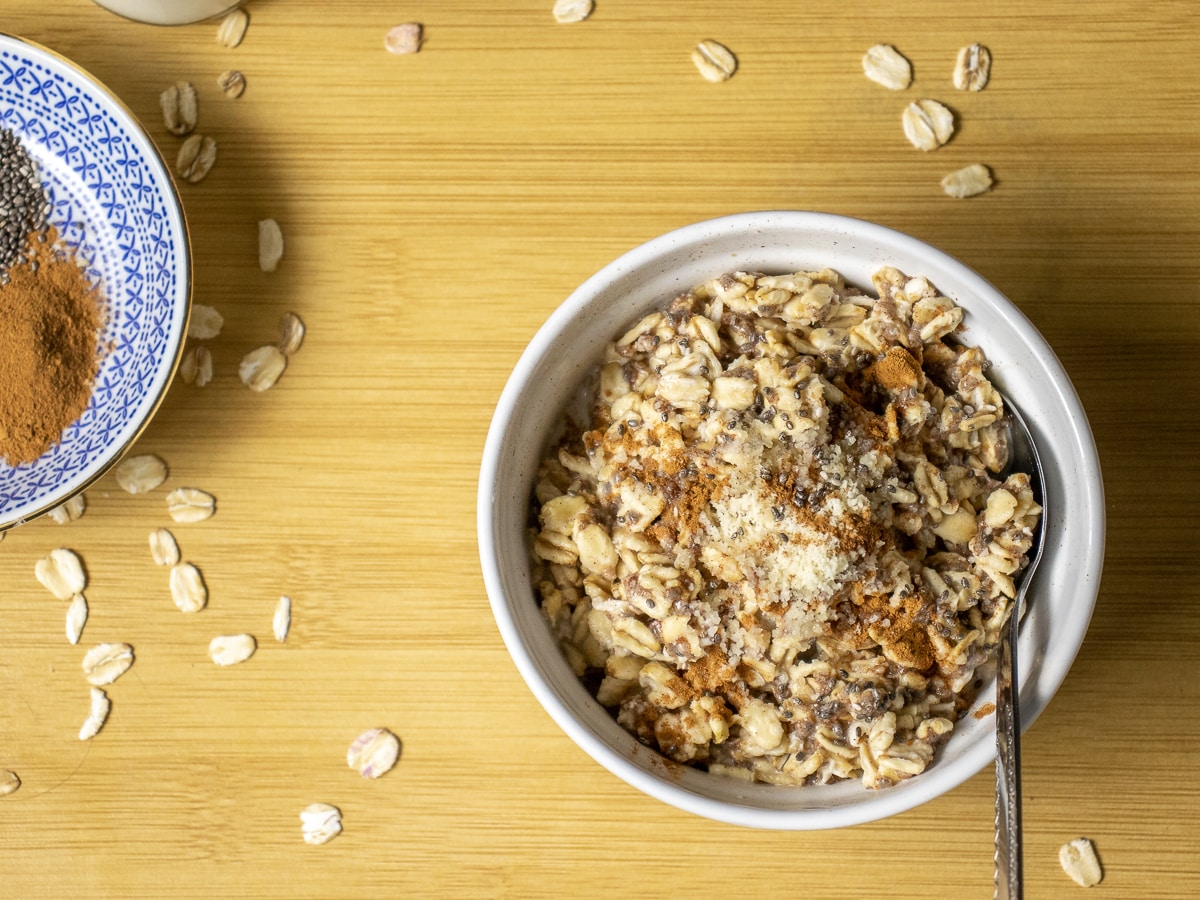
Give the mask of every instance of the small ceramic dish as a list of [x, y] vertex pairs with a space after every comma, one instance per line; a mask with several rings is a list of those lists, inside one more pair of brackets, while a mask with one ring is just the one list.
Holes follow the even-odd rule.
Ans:
[[930, 245], [882, 226], [835, 215], [787, 211], [740, 214], [692, 225], [654, 239], [621, 257], [582, 284], [545, 323], [519, 360], [499, 400], [483, 454], [478, 497], [478, 532], [483, 576], [499, 630], [517, 666], [533, 693], [562, 729], [600, 764], [651, 796], [705, 817], [748, 826], [800, 830], [848, 826], [900, 813], [947, 792], [987, 766], [995, 758], [994, 718], [984, 706], [995, 697], [994, 684], [986, 684], [926, 771], [893, 787], [869, 791], [856, 781], [794, 788], [749, 783], [666, 762], [620, 726], [574, 675], [540, 611], [531, 580], [527, 530], [532, 492], [539, 462], [570, 400], [601, 359], [606, 345], [644, 315], [676, 295], [717, 275], [736, 270], [777, 274], [828, 267], [840, 271], [849, 282], [872, 292], [871, 275], [884, 264], [926, 278], [965, 310], [963, 342], [979, 344], [992, 364], [989, 375], [1023, 412], [1041, 451], [1051, 504], [1045, 554], [1028, 598], [1019, 646], [1022, 718], [1026, 727], [1038, 717], [1064, 679], [1083, 640], [1096, 599], [1103, 561], [1105, 513], [1098, 455], [1086, 416], [1067, 374], [1048, 344], [1018, 308], [976, 272]]
[[182, 208], [168, 169], [136, 118], [110, 91], [73, 63], [32, 42], [0, 34], [0, 126], [14, 132], [38, 167], [52, 203], [50, 222], [105, 296], [107, 315], [100, 343], [105, 349], [88, 407], [80, 419], [65, 430], [60, 441], [34, 462], [13, 467], [0, 459], [0, 531], [48, 511], [85, 488], [117, 462], [149, 422], [167, 390], [181, 355], [190, 308], [191, 285], [189, 240]]

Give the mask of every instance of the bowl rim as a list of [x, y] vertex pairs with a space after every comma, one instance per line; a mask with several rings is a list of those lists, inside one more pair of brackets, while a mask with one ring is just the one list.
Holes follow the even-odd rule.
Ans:
[[735, 213], [692, 223], [659, 235], [625, 252], [584, 281], [551, 313], [526, 346], [500, 393], [482, 452], [477, 499], [477, 533], [483, 579], [496, 624], [511, 658], [534, 696], [563, 732], [605, 769], [640, 791], [682, 810], [728, 824], [780, 830], [811, 830], [863, 824], [912, 809], [959, 786], [995, 759], [995, 741], [977, 741], [953, 760], [939, 762], [937, 778], [912, 778], [896, 788], [864, 793], [864, 802], [832, 808], [769, 809], [707, 797], [633, 764], [580, 721], [545, 679], [514, 618], [501, 574], [495, 510], [496, 480], [503, 455], [503, 445], [520, 398], [538, 364], [566, 326], [618, 276], [649, 264], [674, 247], [689, 245], [728, 231], [753, 232], [768, 227], [808, 225], [885, 243], [898, 257], [915, 253], [931, 257], [971, 286], [971, 296], [994, 307], [1057, 374], [1053, 387], [1070, 413], [1073, 436], [1084, 451], [1090, 476], [1084, 483], [1087, 508], [1094, 513], [1088, 520], [1088, 547], [1096, 575], [1085, 615], [1075, 616], [1058, 638], [1072, 646], [1072, 653], [1043, 657], [1036, 684], [1046, 692], [1030, 703], [1022, 684], [1022, 731], [1031, 726], [1060, 688], [1081, 647], [1095, 607], [1103, 565], [1106, 521], [1099, 456], [1085, 411], [1069, 377], [1050, 345], [1020, 308], [975, 270], [939, 248], [892, 228], [858, 218], [831, 213], [779, 209]]
[[127, 21], [142, 24], [171, 27], [183, 26], [217, 19], [227, 15], [244, 4], [246, 0], [224, 0], [224, 6], [219, 10], [200, 13], [201, 14], [165, 11], [154, 14], [136, 14], [126, 9], [118, 9], [112, 4], [113, 0], [93, 0], [96, 4], [105, 10]]
[[174, 175], [149, 133], [138, 117], [118, 95], [81, 65], [39, 42], [0, 30], [0, 47], [8, 41], [69, 69], [106, 98], [114, 115], [125, 118], [129, 134], [156, 173], [164, 178], [164, 199], [168, 204], [167, 214], [174, 214], [179, 226], [184, 307], [180, 333], [168, 371], [160, 390], [151, 401], [140, 423], [123, 443], [108, 451], [109, 457], [71, 489], [36, 507], [17, 511], [16, 515], [0, 518], [0, 534], [40, 517], [88, 489], [122, 460], [151, 423], [166, 397], [183, 356], [192, 309], [194, 288], [190, 229]]

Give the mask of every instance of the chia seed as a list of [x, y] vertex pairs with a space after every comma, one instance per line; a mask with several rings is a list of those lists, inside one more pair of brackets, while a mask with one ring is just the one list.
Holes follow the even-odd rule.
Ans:
[[[0, 273], [19, 261], [30, 235], [43, 229], [47, 221], [51, 208], [50, 200], [39, 176], [36, 165], [26, 152], [15, 134], [7, 129], [0, 128]], [[7, 283], [7, 275], [3, 274], [0, 282]]]

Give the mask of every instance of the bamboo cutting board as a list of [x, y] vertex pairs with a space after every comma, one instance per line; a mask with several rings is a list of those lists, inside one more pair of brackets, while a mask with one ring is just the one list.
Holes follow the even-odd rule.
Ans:
[[[201, 390], [178, 382], [137, 448], [168, 460], [171, 480], [154, 495], [127, 496], [109, 475], [89, 491], [87, 515], [66, 527], [37, 520], [0, 543], [0, 768], [18, 771], [24, 786], [0, 802], [0, 895], [8, 897], [512, 897], [803, 896], [986, 897], [991, 895], [993, 782], [987, 770], [944, 797], [894, 819], [830, 833], [768, 834], [705, 821], [650, 800], [603, 771], [557, 729], [518, 677], [495, 629], [482, 585], [474, 534], [475, 482], [490, 414], [510, 369], [533, 332], [576, 285], [620, 253], [664, 231], [716, 215], [761, 208], [811, 209], [860, 216], [906, 231], [964, 259], [1018, 303], [1057, 349], [1087, 407], [1104, 463], [1109, 535], [1104, 581], [1089, 636], [1064, 687], [1024, 738], [1028, 897], [1070, 897], [1078, 890], [1057, 865], [1058, 845], [1084, 834], [1097, 843], [1106, 873], [1097, 896], [1159, 898], [1200, 895], [1198, 802], [1200, 590], [1192, 575], [1200, 305], [1200, 12], [1191, 2], [812, 2], [801, 4], [600, 0], [588, 22], [556, 25], [549, 0], [253, 2], [246, 41], [234, 51], [217, 46], [213, 23], [165, 29], [125, 21], [84, 0], [4, 0], [0, 29], [44, 43], [91, 71], [135, 110], [168, 157], [177, 146], [158, 115], [158, 92], [182, 78], [200, 90], [200, 130], [218, 139], [220, 160], [204, 183], [181, 186], [193, 241], [196, 300], [224, 313], [213, 382]], [[168, 522], [162, 494], [178, 485], [201, 487], [219, 498], [213, 520], [174, 528], [185, 557], [203, 569], [212, 600], [203, 614], [180, 616], [147, 549], [147, 532]], [[87, 562], [92, 617], [78, 649], [63, 639], [63, 608], [33, 580], [33, 563], [56, 545], [74, 548]], [[93, 742], [76, 740], [88, 703], [78, 664], [84, 647], [104, 639], [131, 642], [138, 662], [112, 689], [113, 715]], [[310, 336], [275, 390], [251, 395], [236, 378], [241, 355], [271, 339], [284, 310], [303, 316]], [[949, 102], [960, 118], [954, 141], [934, 154], [912, 150], [899, 129], [903, 103], [926, 95]], [[343, 761], [351, 739], [374, 725], [393, 728], [405, 746], [397, 769], [377, 781], [362, 780]], [[915, 63], [915, 86], [896, 95], [864, 79], [859, 59], [877, 41], [895, 44]], [[992, 84], [976, 95], [954, 92], [949, 80], [958, 48], [977, 40], [993, 50]], [[342, 808], [346, 832], [321, 848], [302, 843], [298, 811], [319, 800]], [[740, 59], [737, 74], [723, 85], [702, 81], [688, 54], [705, 37], [726, 43]], [[941, 194], [941, 176], [976, 161], [997, 175], [992, 193], [958, 202]], [[206, 658], [211, 636], [245, 631], [260, 636], [255, 658], [225, 671]], [[256, 222], [278, 219], [288, 248], [275, 274], [257, 269]], [[403, 20], [425, 23], [422, 52], [402, 59], [383, 52], [383, 34]], [[270, 640], [271, 613], [281, 593], [294, 598], [294, 627], [286, 645]], [[230, 67], [246, 73], [246, 95], [224, 99], [215, 78]]]

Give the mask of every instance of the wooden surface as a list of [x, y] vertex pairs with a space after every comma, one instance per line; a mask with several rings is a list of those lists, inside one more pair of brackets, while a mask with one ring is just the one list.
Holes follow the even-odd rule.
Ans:
[[[876, 220], [937, 244], [979, 270], [1021, 305], [1058, 351], [1087, 407], [1104, 463], [1109, 531], [1104, 581], [1088, 638], [1063, 688], [1024, 740], [1028, 897], [1070, 897], [1078, 891], [1057, 864], [1058, 845], [1084, 834], [1097, 843], [1107, 875], [1096, 896], [1147, 898], [1198, 896], [1200, 590], [1194, 573], [1200, 304], [1200, 12], [1194, 4], [1009, 0], [1000, 4], [599, 0], [591, 21], [556, 26], [547, 0], [256, 2], [243, 46], [218, 48], [212, 23], [166, 30], [124, 21], [83, 0], [3, 0], [2, 29], [44, 43], [89, 69], [127, 102], [170, 156], [178, 144], [161, 126], [157, 94], [174, 79], [192, 79], [201, 94], [200, 130], [217, 137], [221, 157], [206, 182], [181, 188], [193, 238], [196, 298], [226, 315], [208, 388], [176, 384], [138, 448], [168, 460], [172, 485], [200, 486], [218, 496], [219, 514], [204, 524], [175, 527], [184, 555], [202, 568], [212, 594], [208, 610], [185, 618], [170, 603], [165, 572], [149, 562], [146, 533], [167, 522], [162, 494], [126, 496], [110, 476], [89, 491], [86, 517], [66, 527], [38, 520], [0, 543], [0, 767], [18, 771], [25, 785], [0, 803], [0, 894], [9, 897], [689, 897], [991, 897], [993, 781], [987, 770], [946, 796], [891, 820], [828, 833], [769, 834], [708, 822], [650, 800], [601, 769], [559, 731], [522, 683], [495, 630], [480, 576], [474, 529], [476, 474], [493, 404], [527, 339], [575, 286], [621, 252], [669, 229], [716, 215], [765, 207], [834, 211]], [[87, 561], [92, 617], [82, 642], [130, 641], [138, 662], [111, 690], [113, 716], [92, 743], [75, 739], [88, 705], [77, 649], [63, 639], [63, 608], [33, 580], [34, 561], [63, 544]], [[310, 337], [275, 391], [252, 396], [235, 376], [242, 354], [272, 339], [279, 315], [292, 308], [307, 321]], [[920, 154], [900, 134], [903, 103], [938, 96], [959, 113], [959, 134], [938, 153]], [[405, 742], [400, 766], [378, 782], [363, 781], [343, 761], [350, 739], [374, 725], [390, 726]], [[879, 40], [896, 44], [916, 65], [915, 87], [894, 95], [862, 77], [860, 55]], [[994, 51], [992, 82], [982, 94], [956, 93], [949, 82], [957, 48], [977, 40]], [[735, 78], [717, 86], [699, 79], [688, 53], [700, 38], [724, 41], [741, 59]], [[342, 807], [346, 833], [320, 849], [301, 842], [298, 810], [316, 800]], [[941, 195], [942, 174], [977, 160], [994, 168], [995, 192], [964, 202]], [[221, 671], [205, 655], [213, 634], [253, 631], [262, 647], [249, 663]], [[256, 267], [256, 220], [271, 216], [283, 225], [288, 255], [272, 276]], [[384, 32], [406, 19], [426, 23], [421, 54], [399, 59], [382, 51]], [[295, 598], [293, 633], [285, 646], [270, 640], [271, 609], [281, 592]], [[214, 78], [236, 66], [250, 85], [236, 102], [220, 96]]]

